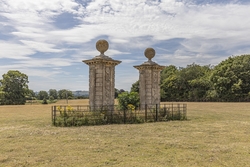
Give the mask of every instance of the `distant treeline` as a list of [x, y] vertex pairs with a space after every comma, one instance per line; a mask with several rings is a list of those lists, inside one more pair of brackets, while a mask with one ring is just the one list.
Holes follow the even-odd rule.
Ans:
[[73, 93], [75, 92], [66, 89], [62, 89], [57, 91], [56, 89], [50, 89], [48, 92], [43, 90], [38, 92], [39, 93], [35, 93], [30, 90], [30, 94], [31, 96], [29, 97], [34, 97], [39, 100], [47, 99], [51, 100], [58, 99], [86, 99], [88, 98], [88, 94], [80, 95], [81, 91], [76, 92], [76, 94]]
[[[215, 66], [208, 65], [202, 66], [194, 63], [184, 68], [171, 65], [166, 67], [161, 73], [161, 101], [208, 101], [231, 102], [239, 102], [250, 101], [250, 55], [242, 55], [240, 56], [232, 56]], [[75, 97], [71, 91], [64, 89], [58, 91], [54, 89], [50, 89], [49, 91], [41, 91], [37, 94], [28, 88], [28, 77], [27, 75], [16, 70], [9, 70], [7, 73], [2, 75], [3, 79], [0, 79], [0, 105], [25, 104], [26, 100], [34, 100], [32, 99], [44, 100], [48, 99], [52, 101], [56, 99], [88, 98], [88, 96], [83, 95], [79, 97]], [[139, 92], [139, 82], [137, 81], [132, 85], [131, 92]], [[124, 91], [123, 89], [119, 90], [115, 88], [115, 97]]]
[[[161, 73], [161, 101], [209, 101], [232, 102], [239, 102], [250, 101], [250, 55], [242, 55], [240, 56], [232, 56], [215, 66], [208, 65], [202, 66], [194, 63], [185, 67], [186, 68], [178, 67], [173, 65], [167, 66], [165, 68]], [[139, 83], [137, 80], [132, 86], [131, 91], [139, 91]]]

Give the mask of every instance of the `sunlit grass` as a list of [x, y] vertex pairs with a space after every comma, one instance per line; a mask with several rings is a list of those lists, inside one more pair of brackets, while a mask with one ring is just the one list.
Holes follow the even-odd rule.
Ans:
[[[51, 124], [51, 105], [0, 106], [0, 166], [249, 166], [250, 162], [250, 103], [187, 103], [188, 107], [188, 121], [177, 121], [137, 124], [72, 127], [68, 128], [54, 127]], [[67, 104], [74, 105], [88, 105], [88, 100], [70, 100]], [[66, 104], [66, 99], [55, 103], [63, 105]]]

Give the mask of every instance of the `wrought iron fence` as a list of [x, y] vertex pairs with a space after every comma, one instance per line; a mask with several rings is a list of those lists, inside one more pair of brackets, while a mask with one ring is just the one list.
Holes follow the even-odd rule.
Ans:
[[151, 122], [167, 121], [174, 120], [187, 120], [187, 104], [176, 104], [170, 103], [172, 104], [152, 105], [141, 105], [137, 108], [131, 108], [127, 110], [120, 110], [117, 105], [107, 106], [99, 106], [91, 107], [87, 105], [73, 105], [69, 106], [65, 105], [56, 106], [52, 106], [51, 110], [52, 122], [53, 126], [74, 126], [93, 125], [116, 124], [136, 123]]

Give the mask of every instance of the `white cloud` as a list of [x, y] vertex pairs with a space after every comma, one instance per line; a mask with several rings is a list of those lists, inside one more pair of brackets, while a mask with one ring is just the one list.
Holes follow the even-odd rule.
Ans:
[[121, 63], [126, 63], [131, 64], [137, 62], [137, 60], [131, 59], [121, 59], [119, 60], [123, 62]]
[[42, 52], [61, 52], [64, 50], [56, 49], [52, 49], [56, 46], [53, 44], [38, 42], [24, 40], [20, 40], [21, 42], [30, 48], [37, 51]]
[[72, 0], [51, 0], [47, 1], [39, 0], [33, 1], [35, 0], [25, 0], [21, 1], [11, 0], [2, 0], [2, 5], [1, 9], [6, 12], [10, 12], [17, 11], [15, 12], [23, 11], [38, 12], [42, 12], [53, 11], [57, 13], [60, 12], [64, 11], [65, 12], [78, 13], [77, 11], [78, 9], [82, 9], [82, 6]]
[[62, 58], [46, 58], [46, 57], [42, 59], [35, 59], [35, 58], [23, 61], [19, 61], [20, 65], [24, 67], [54, 67], [62, 67], [69, 66], [73, 65], [73, 64], [75, 61], [69, 58], [70, 59]]
[[47, 37], [46, 33], [47, 33], [45, 29], [42, 29], [38, 27], [32, 26], [17, 26], [15, 27], [16, 31], [12, 32], [12, 34], [22, 39], [24, 38], [29, 39], [35, 40], [38, 41], [42, 41], [46, 40]]
[[63, 42], [74, 44], [84, 43], [89, 42], [93, 39], [103, 34], [100, 32], [98, 27], [94, 25], [80, 25], [82, 26], [78, 26], [71, 29], [65, 30], [53, 30], [48, 33], [48, 37], [59, 40]]
[[4, 41], [0, 40], [0, 50], [1, 48], [0, 54], [0, 58], [19, 59], [17, 60], [28, 59], [29, 59], [29, 55], [31, 55], [35, 53], [34, 51], [27, 47], [23, 45], [6, 41]]
[[126, 55], [131, 53], [126, 52], [122, 52], [118, 50], [112, 49], [108, 49], [105, 53], [107, 56], [114, 57], [117, 55]]
[[[0, 59], [7, 58], [15, 60], [14, 62], [8, 63], [1, 67], [1, 72], [5, 69], [26, 69], [29, 74], [33, 76], [41, 76], [50, 71], [41, 68], [54, 68], [50, 75], [56, 76], [66, 72], [66, 67], [70, 67], [77, 63], [81, 63], [82, 60], [90, 59], [99, 54], [95, 47], [95, 43], [97, 39], [102, 38], [107, 39], [110, 44], [110, 48], [105, 54], [116, 59], [122, 57], [123, 65], [118, 65], [125, 69], [125, 72], [120, 69], [119, 71], [124, 73], [123, 78], [137, 78], [137, 74], [132, 70], [133, 75], [126, 71], [129, 65], [132, 69], [133, 63], [140, 64], [144, 62], [144, 57], [143, 53], [146, 47], [155, 47], [156, 52], [160, 52], [153, 60], [159, 63], [165, 65], [173, 64], [179, 66], [184, 66], [194, 62], [216, 64], [228, 56], [249, 53], [250, 51], [247, 46], [250, 42], [248, 35], [250, 32], [250, 17], [248, 17], [250, 9], [250, 5], [238, 3], [210, 4], [197, 5], [191, 1], [163, 0], [159, 1], [153, 0], [100, 0], [84, 1], [85, 4], [80, 4], [80, 1], [68, 0], [51, 0], [47, 1], [37, 0], [24, 0], [20, 1], [12, 0], [0, 0], [1, 4], [0, 9]], [[74, 19], [78, 19], [79, 22], [67, 29], [58, 29], [56, 20], [58, 16], [65, 13], [70, 13]], [[163, 46], [160, 44], [175, 38], [181, 38], [176, 49], [169, 48], [169, 45]], [[122, 85], [126, 87], [124, 80], [118, 75], [118, 85]], [[38, 52], [44, 56], [35, 56]], [[87, 72], [84, 72], [84, 76], [88, 76]], [[128, 79], [128, 84], [133, 81]]]
[[43, 70], [39, 69], [34, 69], [34, 67], [31, 71], [30, 68], [24, 68], [20, 70], [22, 71], [22, 72], [26, 74], [30, 77], [39, 76], [43, 78], [48, 79], [53, 78], [56, 74], [60, 74], [63, 72], [60, 70], [55, 70], [57, 69], [52, 70], [48, 70], [44, 69]]
[[[209, 5], [199, 6], [187, 4], [173, 0], [166, 0], [161, 2], [149, 3], [150, 1], [143, 0], [137, 1], [119, 1], [115, 0], [105, 1], [93, 1], [87, 5], [85, 12], [80, 5], [72, 1], [63, 1], [60, 3], [56, 0], [42, 2], [26, 1], [25, 5], [18, 5], [13, 0], [7, 2], [10, 8], [9, 11], [20, 11], [16, 13], [3, 13], [2, 15], [18, 23], [32, 24], [40, 25], [45, 24], [52, 29], [50, 29], [49, 36], [53, 35], [66, 42], [76, 42], [80, 43], [87, 42], [101, 35], [108, 35], [119, 40], [124, 42], [131, 38], [146, 36], [152, 36], [156, 39], [169, 39], [174, 37], [189, 38], [195, 36], [210, 38], [220, 37], [225, 38], [228, 36], [238, 36], [239, 30], [249, 31], [250, 24], [249, 19], [250, 18], [240, 19], [247, 15], [250, 8], [250, 6], [236, 4], [220, 5]], [[52, 28], [50, 24], [54, 16], [66, 11], [77, 14], [79, 19], [79, 11], [82, 11], [82, 16], [83, 24], [69, 30], [57, 30]], [[26, 30], [19, 29], [20, 33]], [[93, 23], [91, 24], [84, 24], [86, 22]], [[43, 13], [53, 12], [48, 14], [43, 14]], [[38, 12], [42, 10], [42, 14]], [[83, 14], [87, 12], [87, 16]]]
[[[39, 68], [57, 68], [70, 66], [74, 64], [75, 62], [75, 60], [68, 58], [70, 59], [62, 58], [52, 58], [44, 57], [41, 59], [33, 58], [25, 59], [13, 62], [12, 64], [1, 65], [1, 69], [20, 69], [27, 68], [25, 69], [32, 68], [30, 69]], [[38, 76], [40, 76], [39, 74]]]

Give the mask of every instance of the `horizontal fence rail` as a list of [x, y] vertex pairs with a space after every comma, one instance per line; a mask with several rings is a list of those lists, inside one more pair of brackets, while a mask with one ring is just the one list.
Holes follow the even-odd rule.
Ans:
[[93, 125], [116, 124], [136, 123], [151, 122], [155, 122], [175, 120], [187, 120], [187, 104], [171, 104], [153, 105], [139, 105], [139, 107], [126, 110], [120, 110], [117, 105], [96, 106], [92, 107], [88, 105], [73, 105], [69, 106], [65, 105], [56, 106], [52, 106], [51, 110], [52, 122], [53, 126], [74, 126]]

